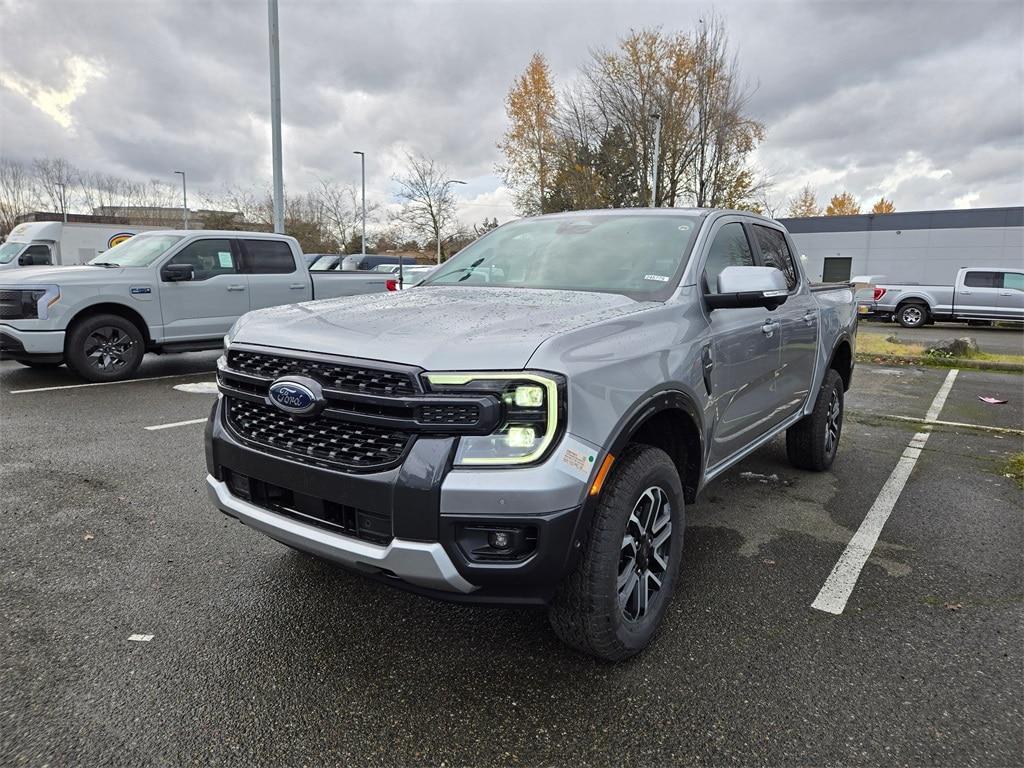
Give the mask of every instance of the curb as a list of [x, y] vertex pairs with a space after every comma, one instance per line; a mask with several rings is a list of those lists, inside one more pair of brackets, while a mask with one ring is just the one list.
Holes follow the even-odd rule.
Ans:
[[1024, 364], [998, 361], [983, 361], [964, 358], [934, 358], [906, 356], [883, 354], [872, 354], [858, 352], [855, 356], [857, 362], [864, 363], [898, 364], [944, 368], [954, 368], [1001, 371], [1005, 372], [1024, 373]]

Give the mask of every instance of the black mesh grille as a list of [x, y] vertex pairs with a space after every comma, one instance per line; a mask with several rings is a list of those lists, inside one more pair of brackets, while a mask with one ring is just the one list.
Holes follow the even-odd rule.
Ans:
[[417, 416], [417, 421], [424, 424], [453, 424], [457, 425], [476, 424], [479, 419], [479, 407], [474, 404], [447, 404], [443, 405], [426, 405], [419, 408]]
[[287, 375], [304, 375], [318, 380], [323, 386], [353, 392], [381, 395], [412, 395], [416, 393], [412, 377], [406, 373], [382, 370], [366, 367], [319, 361], [302, 360], [279, 356], [233, 349], [228, 356], [228, 367], [241, 372], [271, 378]]
[[[36, 304], [32, 301], [23, 302], [23, 291], [17, 290], [0, 290], [0, 319], [32, 319], [37, 317]], [[36, 297], [41, 296], [41, 292], [33, 292]]]
[[344, 467], [358, 469], [368, 469], [381, 467], [396, 463], [400, 460], [411, 438], [408, 433], [321, 417], [310, 420], [294, 418], [273, 407], [258, 403], [229, 397], [225, 398], [228, 423], [235, 432], [246, 439], [269, 448]]

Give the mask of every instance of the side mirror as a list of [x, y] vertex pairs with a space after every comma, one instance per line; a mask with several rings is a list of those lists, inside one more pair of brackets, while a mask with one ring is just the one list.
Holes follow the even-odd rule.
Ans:
[[731, 266], [722, 270], [718, 277], [718, 294], [705, 294], [705, 303], [709, 310], [728, 308], [749, 308], [762, 307], [772, 311], [788, 299], [788, 288], [785, 276], [781, 271], [773, 267], [741, 266]]
[[190, 281], [194, 279], [194, 271], [192, 265], [182, 264], [168, 264], [162, 268], [161, 275], [163, 280], [169, 282]]
[[21, 266], [32, 265], [32, 258], [24, 254], [19, 256], [18, 263]]

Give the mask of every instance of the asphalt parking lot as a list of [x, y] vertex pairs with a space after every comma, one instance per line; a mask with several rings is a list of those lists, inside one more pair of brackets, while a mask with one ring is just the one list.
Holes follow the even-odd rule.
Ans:
[[[115, 385], [77, 387], [67, 370], [37, 371], [0, 363], [0, 561], [0, 764], [384, 765], [557, 764], [643, 766], [669, 764], [1017, 765], [1024, 749], [1024, 590], [1022, 490], [1004, 474], [1003, 461], [1022, 448], [1024, 378], [1008, 373], [960, 371], [843, 611], [837, 615], [811, 606], [917, 432], [924, 417], [950, 374], [941, 369], [858, 366], [834, 471], [818, 475], [791, 469], [778, 440], [712, 484], [689, 512], [681, 584], [659, 638], [647, 652], [624, 665], [604, 665], [565, 649], [549, 631], [543, 612], [448, 605], [386, 588], [280, 546], [214, 511], [205, 496], [201, 422], [146, 430], [205, 418], [214, 395], [176, 390], [175, 385], [211, 382], [215, 353], [148, 359], [138, 375], [157, 378]], [[1007, 405], [985, 405], [978, 395], [999, 395]], [[943, 425], [943, 420], [1005, 431]]]

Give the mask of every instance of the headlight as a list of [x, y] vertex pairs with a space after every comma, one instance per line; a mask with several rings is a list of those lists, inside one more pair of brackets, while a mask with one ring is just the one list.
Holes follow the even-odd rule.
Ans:
[[60, 297], [59, 289], [55, 286], [39, 286], [22, 289], [0, 289], [0, 319], [46, 319], [47, 311]]
[[428, 373], [424, 375], [432, 392], [451, 394], [493, 395], [501, 402], [502, 410], [498, 426], [489, 436], [465, 435], [460, 437], [455, 459], [456, 466], [514, 466], [532, 463], [543, 458], [561, 429], [564, 416], [564, 379], [552, 374], [513, 372], [479, 372], [475, 373]]

